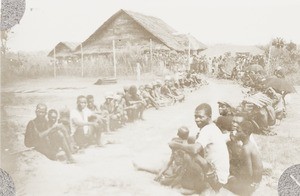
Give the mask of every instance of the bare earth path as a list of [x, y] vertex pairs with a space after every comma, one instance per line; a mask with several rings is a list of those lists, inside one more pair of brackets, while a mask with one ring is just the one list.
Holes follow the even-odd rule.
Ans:
[[[194, 107], [203, 102], [209, 102], [213, 108], [213, 118], [217, 117], [217, 100], [228, 100], [232, 102], [239, 102], [242, 97], [241, 88], [237, 85], [227, 81], [220, 81], [212, 80], [208, 86], [203, 86], [198, 90], [187, 95], [186, 102], [157, 110], [150, 109], [145, 112], [145, 121], [139, 121], [129, 124], [113, 133], [104, 135], [104, 140], [114, 140], [117, 144], [110, 144], [103, 148], [91, 147], [75, 155], [76, 164], [70, 165], [50, 161], [34, 152], [26, 152], [18, 159], [23, 162], [13, 176], [16, 183], [18, 195], [38, 196], [51, 195], [136, 195], [180, 195], [177, 190], [166, 188], [153, 181], [154, 175], [136, 171], [132, 165], [133, 159], [159, 168], [160, 160], [169, 158], [170, 151], [167, 145], [171, 138], [175, 136], [177, 128], [182, 125], [188, 126], [193, 134], [197, 131], [193, 118]], [[299, 119], [300, 99], [299, 94], [294, 94], [291, 103], [288, 108], [288, 118], [284, 120], [280, 126], [275, 128], [278, 134], [277, 136], [255, 136], [262, 151], [263, 159], [271, 163], [273, 167], [273, 173], [269, 176], [265, 176], [261, 185], [255, 195], [276, 195], [277, 181], [283, 170], [292, 165], [300, 162], [300, 157], [295, 155], [300, 153]], [[14, 119], [19, 127], [18, 139], [22, 142], [26, 122], [34, 116], [34, 105], [42, 100], [47, 99], [47, 104], [51, 107], [64, 105], [75, 107], [75, 99], [78, 94], [95, 94], [97, 102], [101, 103], [103, 98], [103, 91], [121, 89], [123, 85], [103, 86], [93, 86], [75, 85], [74, 81], [65, 85], [40, 88], [41, 84], [36, 84], [36, 89], [28, 89], [28, 93], [15, 93], [7, 95], [7, 102], [16, 103], [6, 105], [6, 119]], [[17, 88], [3, 88], [7, 92], [16, 92]]]

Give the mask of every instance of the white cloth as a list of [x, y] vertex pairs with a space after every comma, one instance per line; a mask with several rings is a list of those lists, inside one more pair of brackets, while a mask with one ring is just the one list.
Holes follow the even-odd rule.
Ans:
[[229, 175], [229, 170], [230, 166], [229, 161], [229, 154], [225, 140], [223, 135], [219, 128], [213, 123], [207, 125], [201, 129], [199, 136], [196, 142], [200, 143], [204, 149], [204, 158], [209, 162], [215, 166], [216, 172], [217, 175], [220, 183], [225, 184], [227, 183]]
[[[92, 115], [92, 112], [87, 108], [85, 108], [81, 111], [77, 110], [79, 109], [72, 110], [70, 114], [71, 124], [71, 131], [72, 135], [74, 134], [76, 130], [79, 126], [74, 123], [74, 119], [75, 119], [80, 122], [84, 122], [87, 123], [88, 121], [88, 117]], [[83, 125], [84, 134], [87, 134], [88, 132], [89, 127], [90, 126], [86, 125], [84, 127]]]

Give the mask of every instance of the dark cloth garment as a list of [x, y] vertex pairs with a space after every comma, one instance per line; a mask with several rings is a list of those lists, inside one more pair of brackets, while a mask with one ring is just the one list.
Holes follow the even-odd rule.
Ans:
[[169, 89], [167, 85], [163, 85], [161, 88], [161, 94], [166, 95], [164, 96], [171, 94], [171, 90]]
[[78, 127], [80, 128], [77, 128], [74, 134], [74, 139], [77, 145], [81, 148], [90, 144], [91, 144], [95, 143], [95, 139], [92, 134], [85, 134], [84, 131], [83, 127]]
[[124, 96], [125, 101], [126, 105], [126, 106], [130, 106], [131, 96], [129, 92], [126, 92]]
[[115, 105], [113, 101], [109, 102], [105, 102], [102, 106], [101, 104], [101, 110], [105, 110], [106, 111], [110, 114], [113, 114], [115, 109]]
[[37, 119], [36, 117], [36, 119], [29, 121], [28, 125], [27, 125], [25, 134], [25, 138], [24, 142], [26, 147], [33, 147], [39, 152], [43, 154], [47, 157], [52, 160], [54, 160], [57, 152], [56, 152], [55, 148], [52, 148], [50, 140], [48, 136], [41, 138], [39, 135], [39, 133], [41, 133], [47, 130], [48, 128], [48, 123], [46, 119]]

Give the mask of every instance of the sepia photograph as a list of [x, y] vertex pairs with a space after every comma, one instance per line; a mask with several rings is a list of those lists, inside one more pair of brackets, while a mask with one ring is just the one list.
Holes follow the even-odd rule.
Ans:
[[1, 111], [0, 196], [165, 196], [170, 195], [215, 196], [300, 196], [300, 188], [300, 2], [296, 0], [188, 0], [154, 0], [150, 1], [134, 0], [1, 0]]

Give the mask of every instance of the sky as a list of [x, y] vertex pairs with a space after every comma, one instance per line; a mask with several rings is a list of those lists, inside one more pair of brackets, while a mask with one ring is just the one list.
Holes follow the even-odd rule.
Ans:
[[26, 9], [24, 15], [19, 24], [13, 27], [8, 42], [8, 46], [11, 51], [31, 51], [50, 50], [61, 41], [82, 42], [86, 39], [111, 16], [121, 9], [125, 9], [160, 18], [180, 33], [189, 33], [205, 44], [210, 45], [220, 43], [243, 45], [255, 45], [268, 44], [272, 38], [281, 37], [288, 41], [292, 41], [298, 44], [300, 43], [300, 0], [146, 0], [69, 0], [26, 0]]

